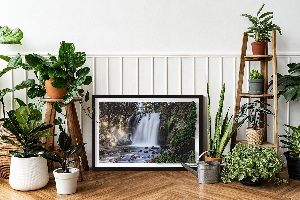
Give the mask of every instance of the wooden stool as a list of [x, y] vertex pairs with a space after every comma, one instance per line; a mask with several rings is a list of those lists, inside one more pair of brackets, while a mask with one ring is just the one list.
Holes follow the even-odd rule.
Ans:
[[[82, 136], [78, 118], [74, 102], [78, 101], [82, 101], [81, 100], [80, 98], [74, 98], [70, 103], [66, 104], [62, 104], [63, 108], [65, 106], [68, 129], [68, 133], [70, 136], [72, 140], [72, 145], [76, 145], [82, 143], [83, 143], [83, 138]], [[45, 116], [45, 121], [47, 124], [51, 124], [54, 126], [49, 130], [54, 133], [55, 129], [54, 122], [56, 111], [54, 107], [54, 103], [57, 102], [62, 102], [62, 99], [56, 99], [44, 98], [40, 100], [47, 103], [45, 104], [47, 104]], [[44, 142], [46, 143], [46, 148], [49, 152], [54, 150], [54, 136], [44, 138]], [[86, 148], [82, 147], [82, 156], [81, 158], [84, 171], [88, 171], [89, 167], [85, 149]], [[52, 161], [48, 161], [48, 165], [49, 169], [53, 170], [53, 163]], [[79, 162], [78, 168], [80, 168], [80, 164]]]

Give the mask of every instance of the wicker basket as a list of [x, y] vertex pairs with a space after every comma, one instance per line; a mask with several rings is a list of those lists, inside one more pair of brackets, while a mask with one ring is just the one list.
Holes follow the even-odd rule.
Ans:
[[259, 145], [263, 143], [264, 139], [264, 131], [263, 127], [262, 129], [255, 130], [251, 128], [247, 128], [246, 130], [246, 134], [247, 142], [250, 144], [259, 144]]
[[[9, 153], [9, 150], [18, 150], [18, 148], [10, 144], [4, 143], [4, 142], [0, 140], [0, 177], [3, 178], [9, 178], [10, 166], [11, 161], [11, 157]], [[2, 126], [3, 123], [5, 119], [1, 118], [3, 119], [0, 119], [0, 136], [3, 135], [4, 135], [10, 138], [10, 139], [15, 140], [15, 137]]]

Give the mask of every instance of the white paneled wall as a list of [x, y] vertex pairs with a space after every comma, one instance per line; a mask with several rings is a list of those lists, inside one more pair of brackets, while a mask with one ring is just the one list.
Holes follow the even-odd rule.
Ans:
[[[92, 94], [103, 95], [187, 95], [203, 95], [206, 97], [206, 83], [208, 82], [210, 86], [211, 98], [212, 105], [211, 112], [215, 115], [217, 109], [221, 87], [224, 82], [226, 86], [224, 109], [230, 108], [230, 114], [232, 114], [235, 102], [235, 96], [238, 70], [240, 60], [238, 55], [228, 55], [224, 56], [220, 55], [119, 55], [106, 55], [88, 54], [86, 65], [91, 67], [91, 74], [93, 77], [92, 85], [84, 87]], [[299, 102], [294, 102], [286, 103], [282, 96], [279, 100], [279, 133], [283, 133], [283, 124], [300, 125], [298, 118], [299, 106]], [[92, 123], [89, 117], [84, 114], [77, 104], [77, 108], [80, 119], [84, 140], [88, 143], [86, 147], [90, 163], [91, 165], [92, 145]], [[33, 77], [33, 74], [25, 72], [21, 70], [16, 70], [5, 75], [0, 80], [1, 88], [8, 87], [18, 83], [22, 80]], [[278, 56], [278, 73], [287, 74], [287, 69], [286, 65], [291, 62], [300, 62], [300, 53], [293, 55], [284, 55]], [[25, 91], [19, 91], [5, 96], [6, 108], [7, 111], [14, 107], [12, 102], [12, 98], [17, 97], [30, 102], [35, 100], [24, 99]], [[246, 63], [246, 67], [243, 91], [247, 91], [248, 84], [246, 78], [252, 68], [258, 68], [257, 63]], [[269, 120], [270, 130], [272, 130], [272, 120]], [[83, 105], [86, 106], [91, 106], [91, 101]], [[269, 67], [269, 73], [271, 77], [271, 61]], [[206, 111], [206, 98], [204, 101]], [[5, 63], [1, 62], [1, 66]]]

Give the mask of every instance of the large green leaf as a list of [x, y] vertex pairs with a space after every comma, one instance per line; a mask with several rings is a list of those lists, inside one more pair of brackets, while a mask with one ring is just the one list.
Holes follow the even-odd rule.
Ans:
[[6, 26], [1, 27], [0, 25], [0, 43], [3, 44], [21, 44], [21, 40], [23, 37], [23, 32], [18, 28], [14, 28], [16, 29], [11, 30]]
[[67, 80], [63, 78], [59, 77], [57, 77], [51, 82], [53, 83], [51, 83], [53, 87], [58, 88], [60, 89], [67, 88], [68, 84]]
[[9, 56], [2, 55], [0, 55], [0, 59], [5, 60], [3, 61], [9, 62], [10, 58], [11, 59]]

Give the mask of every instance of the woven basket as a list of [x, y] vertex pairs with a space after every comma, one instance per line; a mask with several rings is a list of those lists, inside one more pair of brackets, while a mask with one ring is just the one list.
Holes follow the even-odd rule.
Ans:
[[263, 128], [261, 129], [256, 130], [248, 128], [246, 130], [246, 134], [247, 142], [250, 144], [259, 144], [259, 145], [263, 143], [264, 139], [264, 130]]
[[[4, 143], [4, 142], [0, 140], [0, 177], [8, 179], [9, 178], [10, 166], [11, 161], [11, 157], [9, 153], [10, 150], [18, 150], [18, 148], [10, 144]], [[8, 137], [13, 140], [15, 140], [15, 137], [2, 126], [3, 123], [5, 119], [1, 118], [3, 119], [0, 119], [0, 136], [3, 135]]]

